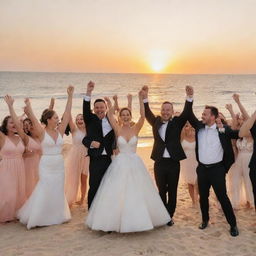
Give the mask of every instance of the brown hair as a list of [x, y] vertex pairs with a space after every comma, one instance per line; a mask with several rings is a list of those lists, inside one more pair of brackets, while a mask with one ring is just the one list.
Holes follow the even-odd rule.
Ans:
[[12, 117], [8, 115], [8, 116], [5, 117], [2, 122], [1, 126], [1, 130], [6, 136], [8, 133], [7, 127], [8, 121], [8, 120]]
[[47, 120], [52, 118], [55, 113], [55, 111], [53, 111], [55, 110], [45, 109], [42, 114], [41, 117], [40, 121], [42, 121], [40, 122], [46, 125], [48, 125], [48, 121]]
[[207, 105], [206, 104], [205, 109], [210, 109], [211, 111], [211, 115], [215, 116], [215, 118], [217, 118], [219, 114], [218, 109], [216, 107]]
[[172, 107], [173, 105], [171, 102], [167, 101], [166, 101], [162, 103], [162, 105], [166, 104], [170, 104]]
[[132, 116], [131, 110], [129, 108], [125, 107], [123, 109], [122, 107], [120, 111], [119, 112], [119, 116], [121, 116], [122, 112], [126, 110], [129, 112], [130, 116]]

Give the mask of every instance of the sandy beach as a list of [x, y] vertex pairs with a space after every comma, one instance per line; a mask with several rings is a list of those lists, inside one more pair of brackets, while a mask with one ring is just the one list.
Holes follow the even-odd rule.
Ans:
[[[242, 209], [236, 212], [237, 220], [240, 233], [239, 237], [231, 237], [229, 233], [229, 227], [224, 217], [222, 212], [213, 200], [211, 200], [210, 214], [211, 218], [209, 227], [204, 230], [199, 230], [198, 226], [201, 220], [200, 208], [192, 206], [186, 186], [180, 183], [178, 194], [178, 201], [176, 211], [174, 218], [175, 225], [171, 227], [165, 226], [147, 232], [123, 234], [98, 232], [92, 231], [84, 225], [84, 220], [87, 214], [87, 206], [74, 206], [72, 209], [72, 219], [69, 223], [47, 227], [37, 228], [28, 230], [18, 222], [13, 222], [4, 224], [0, 224], [0, 256], [16, 255], [35, 256], [63, 256], [76, 255], [105, 256], [152, 255], [156, 256], [167, 255], [187, 255], [191, 256], [196, 255], [233, 256], [237, 255], [242, 256], [251, 256], [255, 255], [256, 249], [256, 216], [254, 210], [250, 209]], [[151, 147], [138, 148], [138, 153], [143, 159], [149, 170], [152, 175], [153, 163], [150, 158]]]

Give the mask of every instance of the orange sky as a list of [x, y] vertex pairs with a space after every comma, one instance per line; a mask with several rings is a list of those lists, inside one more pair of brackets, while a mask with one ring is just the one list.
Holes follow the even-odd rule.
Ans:
[[27, 71], [104, 72], [120, 72], [147, 73], [157, 71], [165, 73], [256, 73], [256, 18], [255, 14], [256, 6], [256, 1], [252, 0], [196, 0], [132, 0], [128, 1], [112, 0], [46, 0], [42, 1], [28, 0], [19, 1], [9, 0], [0, 2], [0, 71]]

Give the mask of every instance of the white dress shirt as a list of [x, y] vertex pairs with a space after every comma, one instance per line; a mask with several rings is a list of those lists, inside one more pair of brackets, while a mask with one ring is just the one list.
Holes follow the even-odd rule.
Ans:
[[[163, 141], [165, 141], [166, 131], [169, 121], [163, 121], [163, 123], [159, 129], [158, 131], [160, 136]], [[167, 152], [167, 148], [166, 147], [163, 154], [163, 158], [170, 158], [170, 155], [168, 151]]]
[[[159, 129], [158, 131], [160, 136], [165, 143], [166, 130], [168, 125], [168, 123], [170, 121], [163, 121], [163, 123]], [[163, 158], [170, 158], [170, 155], [166, 147], [163, 154]], [[191, 97], [187, 97], [186, 100], [190, 102], [194, 101], [193, 100], [193, 98]], [[148, 99], [146, 98], [147, 99], [143, 99], [143, 103], [148, 103]]]
[[[103, 137], [105, 137], [112, 129], [112, 128], [107, 118], [108, 117], [104, 117], [102, 120], [102, 129]], [[91, 99], [91, 97], [86, 95], [85, 97], [84, 95], [84, 100], [86, 101], [90, 101]], [[103, 155], [107, 155], [105, 148], [104, 147], [102, 154]]]
[[210, 126], [205, 125], [205, 128], [200, 129], [198, 133], [198, 144], [199, 162], [203, 163], [204, 164], [212, 164], [220, 162], [223, 160], [223, 156], [224, 152], [220, 141], [218, 131], [216, 127], [216, 124], [212, 124], [214, 125]]

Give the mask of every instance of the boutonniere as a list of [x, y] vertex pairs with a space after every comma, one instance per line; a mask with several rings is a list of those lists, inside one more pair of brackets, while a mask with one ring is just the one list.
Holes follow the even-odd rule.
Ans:
[[225, 133], [225, 128], [223, 126], [222, 128], [218, 128], [218, 131], [221, 133]]

